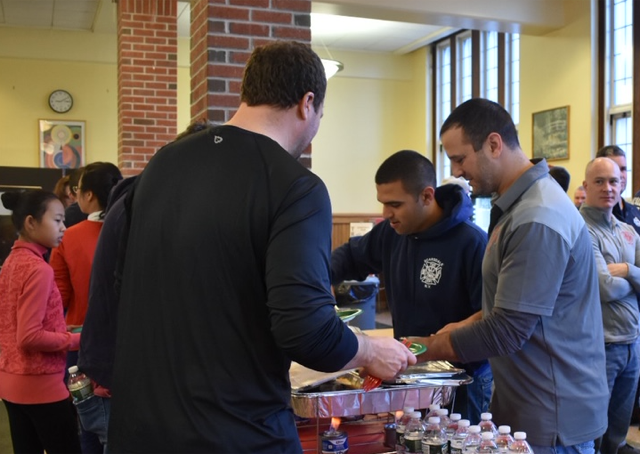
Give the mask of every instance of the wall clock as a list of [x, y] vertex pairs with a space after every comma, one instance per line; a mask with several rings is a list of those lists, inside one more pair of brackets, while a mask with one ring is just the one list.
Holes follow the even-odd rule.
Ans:
[[52, 92], [49, 97], [49, 105], [52, 110], [58, 113], [65, 113], [71, 110], [73, 103], [73, 99], [69, 92], [60, 89]]

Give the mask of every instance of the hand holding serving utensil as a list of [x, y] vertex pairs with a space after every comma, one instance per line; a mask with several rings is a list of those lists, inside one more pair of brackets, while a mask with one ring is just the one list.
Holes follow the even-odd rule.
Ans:
[[[364, 380], [362, 389], [366, 392], [374, 389], [378, 387], [382, 384], [382, 379], [379, 378], [372, 375], [368, 375]], [[412, 342], [405, 338], [401, 339], [402, 344], [406, 346], [408, 349], [412, 350], [411, 347], [417, 345], [412, 343]], [[419, 353], [423, 353], [426, 349], [425, 347], [420, 345], [423, 350]], [[420, 354], [413, 351], [411, 352], [415, 354]]]

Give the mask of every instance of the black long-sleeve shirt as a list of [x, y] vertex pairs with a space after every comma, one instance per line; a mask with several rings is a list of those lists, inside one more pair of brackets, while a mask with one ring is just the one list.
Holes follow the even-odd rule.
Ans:
[[336, 315], [330, 289], [331, 207], [325, 185], [270, 138], [227, 125], [187, 137], [158, 151], [139, 178], [134, 197], [119, 312], [109, 443], [111, 452], [293, 452], [301, 451], [291, 410], [288, 371], [291, 360], [320, 371], [335, 371], [343, 367], [357, 352], [357, 338]]

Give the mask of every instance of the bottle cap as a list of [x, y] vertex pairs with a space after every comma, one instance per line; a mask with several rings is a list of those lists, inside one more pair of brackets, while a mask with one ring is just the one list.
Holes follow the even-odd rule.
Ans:
[[491, 420], [492, 418], [492, 413], [487, 412], [485, 413], [481, 413], [481, 420]]
[[453, 421], [460, 421], [461, 419], [461, 414], [457, 413], [451, 413], [450, 418]]
[[501, 434], [509, 434], [511, 431], [511, 427], [508, 425], [501, 425], [500, 427], [499, 425], [498, 432]]
[[480, 427], [476, 425], [471, 425], [473, 426], [469, 426], [469, 433], [480, 433], [481, 429]]
[[520, 431], [514, 433], [514, 439], [517, 440], [525, 440], [526, 438], [526, 432], [522, 432]]
[[439, 417], [435, 416], [433, 417], [429, 417], [428, 419], [428, 423], [431, 424], [440, 424], [441, 421]]
[[440, 405], [438, 404], [432, 404], [428, 406], [429, 410], [430, 411], [434, 411], [440, 409]]
[[449, 410], [445, 408], [441, 408], [441, 409], [436, 410], [436, 414], [440, 416], [448, 416]]
[[458, 427], [469, 427], [470, 425], [470, 421], [465, 419], [462, 419], [458, 421]]
[[78, 369], [77, 365], [75, 365], [68, 368], [68, 372], [71, 374], [77, 373], [79, 369]]
[[418, 411], [413, 411], [415, 412], [411, 412], [410, 415], [411, 418], [415, 418], [420, 419], [421, 417], [421, 413]]
[[483, 432], [482, 435], [482, 439], [485, 440], [492, 440], [494, 436], [493, 433], [494, 432]]
[[405, 408], [404, 406], [403, 412], [406, 414], [408, 414], [414, 411], [415, 409], [414, 407], [406, 406]]

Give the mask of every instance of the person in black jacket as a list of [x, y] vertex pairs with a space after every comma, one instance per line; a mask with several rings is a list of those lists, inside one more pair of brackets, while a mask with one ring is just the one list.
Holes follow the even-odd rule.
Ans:
[[407, 347], [395, 339], [356, 335], [338, 318], [330, 288], [331, 207], [328, 192], [321, 180], [297, 161], [319, 128], [327, 82], [321, 60], [307, 45], [289, 41], [278, 41], [255, 49], [246, 65], [241, 90], [241, 105], [228, 123], [193, 134], [169, 145], [156, 153], [136, 182], [130, 207], [131, 213], [119, 303], [109, 431], [109, 452], [240, 452], [263, 453], [302, 452], [291, 407], [290, 361], [324, 372], [361, 367], [378, 378], [390, 379], [417, 360]]

